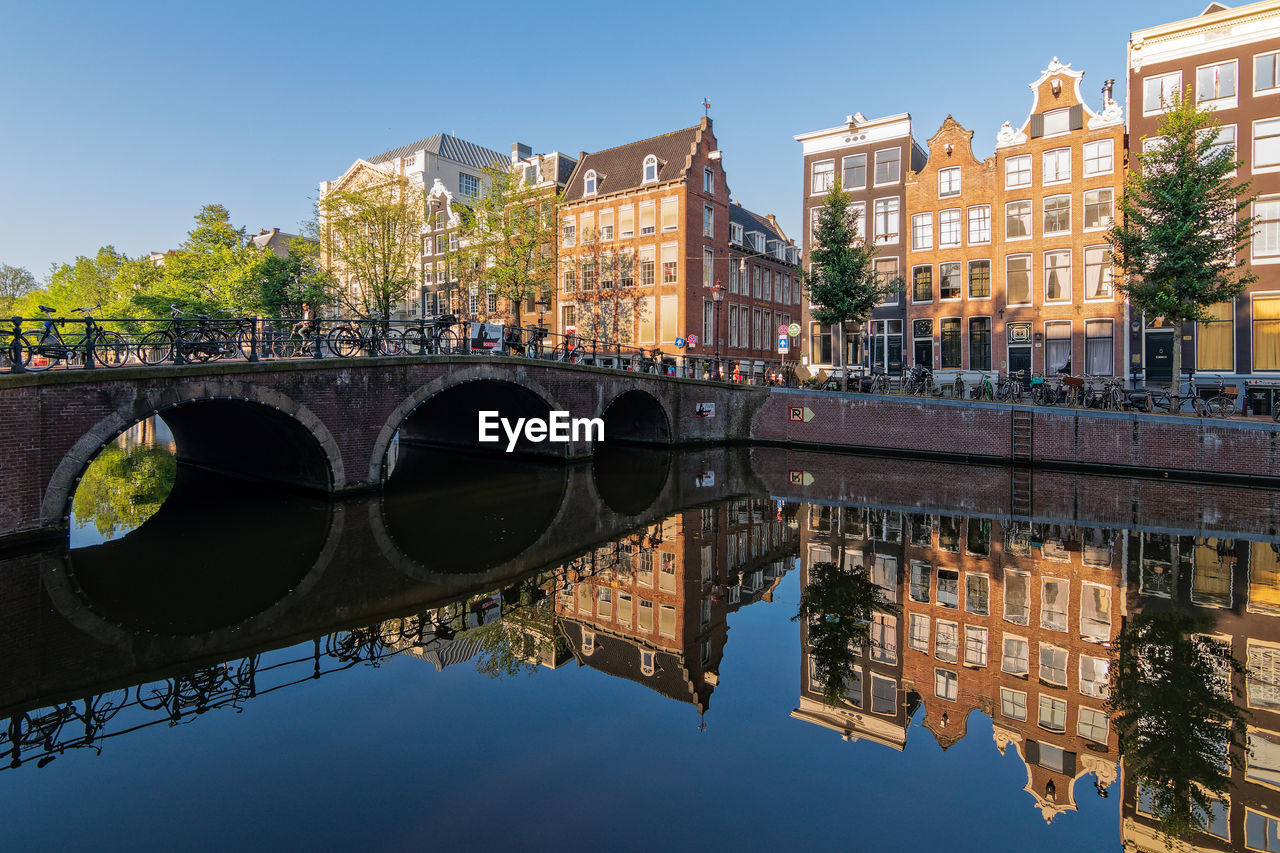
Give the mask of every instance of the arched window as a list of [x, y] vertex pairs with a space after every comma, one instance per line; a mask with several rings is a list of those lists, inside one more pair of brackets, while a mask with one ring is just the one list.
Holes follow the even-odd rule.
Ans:
[[648, 155], [645, 159], [643, 165], [644, 173], [643, 182], [652, 182], [658, 180], [658, 161], [655, 155]]
[[585, 174], [584, 185], [584, 195], [594, 195], [597, 191], [597, 174], [594, 170], [590, 170]]

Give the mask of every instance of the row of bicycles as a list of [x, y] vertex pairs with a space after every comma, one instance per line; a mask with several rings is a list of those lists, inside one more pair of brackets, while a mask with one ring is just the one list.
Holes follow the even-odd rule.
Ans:
[[[932, 369], [916, 364], [901, 378], [901, 393], [914, 396], [949, 396], [955, 399], [981, 400], [1107, 410], [1178, 413], [1189, 412], [1201, 417], [1230, 417], [1241, 412], [1238, 388], [1227, 384], [1224, 377], [1215, 374], [1216, 384], [1198, 384], [1194, 375], [1189, 376], [1187, 394], [1174, 387], [1126, 389], [1121, 377], [1088, 375], [1078, 376], [1062, 374], [1048, 376], [1020, 371], [994, 374], [977, 370], [977, 379], [969, 383], [959, 371], [949, 383], [936, 385]], [[864, 391], [871, 393], [890, 393], [889, 376], [876, 374], [864, 380]]]

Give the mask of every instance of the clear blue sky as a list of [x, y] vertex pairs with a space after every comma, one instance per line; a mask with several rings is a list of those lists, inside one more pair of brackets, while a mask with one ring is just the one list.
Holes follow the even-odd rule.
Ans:
[[1198, 14], [1209, 0], [1083, 0], [1059, 15], [1020, 2], [848, 4], [640, 3], [633, 4], [371, 3], [35, 3], [0, 0], [0, 261], [27, 267], [42, 279], [50, 266], [111, 243], [131, 256], [180, 244], [201, 204], [226, 205], [238, 226], [292, 229], [309, 216], [319, 181], [338, 177], [353, 161], [443, 130], [505, 152], [516, 139], [543, 151], [596, 150], [693, 124], [708, 97], [734, 198], [761, 213], [775, 212], [790, 234], [799, 226], [801, 159], [793, 134], [834, 126], [855, 110], [870, 117], [909, 111], [922, 143], [949, 113], [974, 131], [978, 156], [990, 154], [1001, 121], [1020, 122], [1030, 105], [1028, 85], [1055, 55], [1085, 72], [1084, 89], [1095, 105], [1103, 79], [1114, 77], [1122, 98], [1126, 41], [1131, 30]]

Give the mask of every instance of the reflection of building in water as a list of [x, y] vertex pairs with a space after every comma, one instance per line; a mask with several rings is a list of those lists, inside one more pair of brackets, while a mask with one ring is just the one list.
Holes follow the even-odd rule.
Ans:
[[171, 453], [176, 453], [176, 443], [172, 434], [166, 423], [158, 416], [152, 416], [136, 423], [118, 436], [115, 442], [121, 449], [127, 451], [140, 447], [145, 448], [158, 447], [167, 449]]
[[1004, 753], [1011, 744], [1027, 768], [1027, 789], [1046, 820], [1075, 807], [1075, 781], [1092, 772], [1103, 789], [1116, 777], [1117, 742], [1106, 715], [1109, 644], [1121, 624], [1124, 538], [1106, 531], [1087, 531], [950, 516], [908, 515], [888, 510], [813, 506], [807, 512], [802, 572], [816, 561], [838, 559], [864, 566], [902, 609], [898, 616], [880, 613], [873, 620], [870, 647], [861, 651], [864, 665], [840, 708], [824, 706], [807, 645], [803, 646], [801, 708], [793, 715], [840, 731], [849, 739], [869, 739], [903, 749], [908, 725], [918, 703], [924, 704], [924, 723], [945, 750], [965, 736], [968, 714], [977, 709], [991, 718], [997, 748]]
[[[1128, 606], [1132, 612], [1149, 612], [1175, 606], [1209, 617], [1214, 625], [1208, 638], [1223, 644], [1223, 650], [1248, 667], [1246, 677], [1233, 677], [1237, 700], [1245, 702], [1250, 718], [1245, 748], [1239, 756], [1242, 766], [1231, 770], [1232, 789], [1226, 798], [1217, 802], [1201, 831], [1188, 840], [1199, 850], [1280, 850], [1280, 618], [1280, 560], [1274, 543], [1153, 533], [1131, 534], [1128, 549]], [[1165, 851], [1166, 839], [1156, 831], [1150, 795], [1126, 777], [1124, 789], [1122, 833], [1126, 851]], [[1224, 688], [1231, 670], [1224, 664]]]
[[769, 500], [741, 500], [677, 514], [588, 554], [579, 562], [576, 581], [560, 589], [555, 608], [562, 618], [560, 626], [578, 663], [647, 685], [662, 694], [694, 705], [701, 713], [707, 709], [727, 639], [727, 613], [756, 600], [771, 600], [773, 589], [792, 564], [795, 534], [779, 517], [777, 506]]
[[[860, 663], [855, 665], [840, 704], [833, 707], [824, 700], [824, 685], [820, 680], [816, 661], [810, 652], [808, 623], [801, 626], [802, 667], [799, 706], [791, 716], [839, 732], [845, 740], [868, 740], [902, 750], [906, 742], [907, 728], [920, 699], [902, 688], [902, 632], [900, 616], [884, 612], [873, 613], [869, 643], [855, 652]], [[858, 508], [810, 505], [800, 511], [801, 547], [801, 587], [808, 588], [813, 565], [829, 561], [847, 568], [866, 566], [885, 600], [901, 604], [901, 567], [903, 560], [903, 532], [900, 513]]]

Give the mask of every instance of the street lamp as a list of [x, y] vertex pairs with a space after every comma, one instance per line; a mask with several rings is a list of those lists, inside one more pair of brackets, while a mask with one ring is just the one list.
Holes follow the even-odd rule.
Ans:
[[713, 324], [714, 358], [716, 369], [716, 376], [720, 379], [720, 362], [718, 328], [718, 317], [721, 303], [723, 302], [725, 294], [725, 289], [722, 285], [720, 280], [716, 279], [715, 283], [711, 289], [714, 307], [713, 310]]
[[539, 327], [545, 327], [544, 316], [550, 306], [550, 302], [544, 297], [537, 300], [534, 304], [538, 311], [538, 323]]

